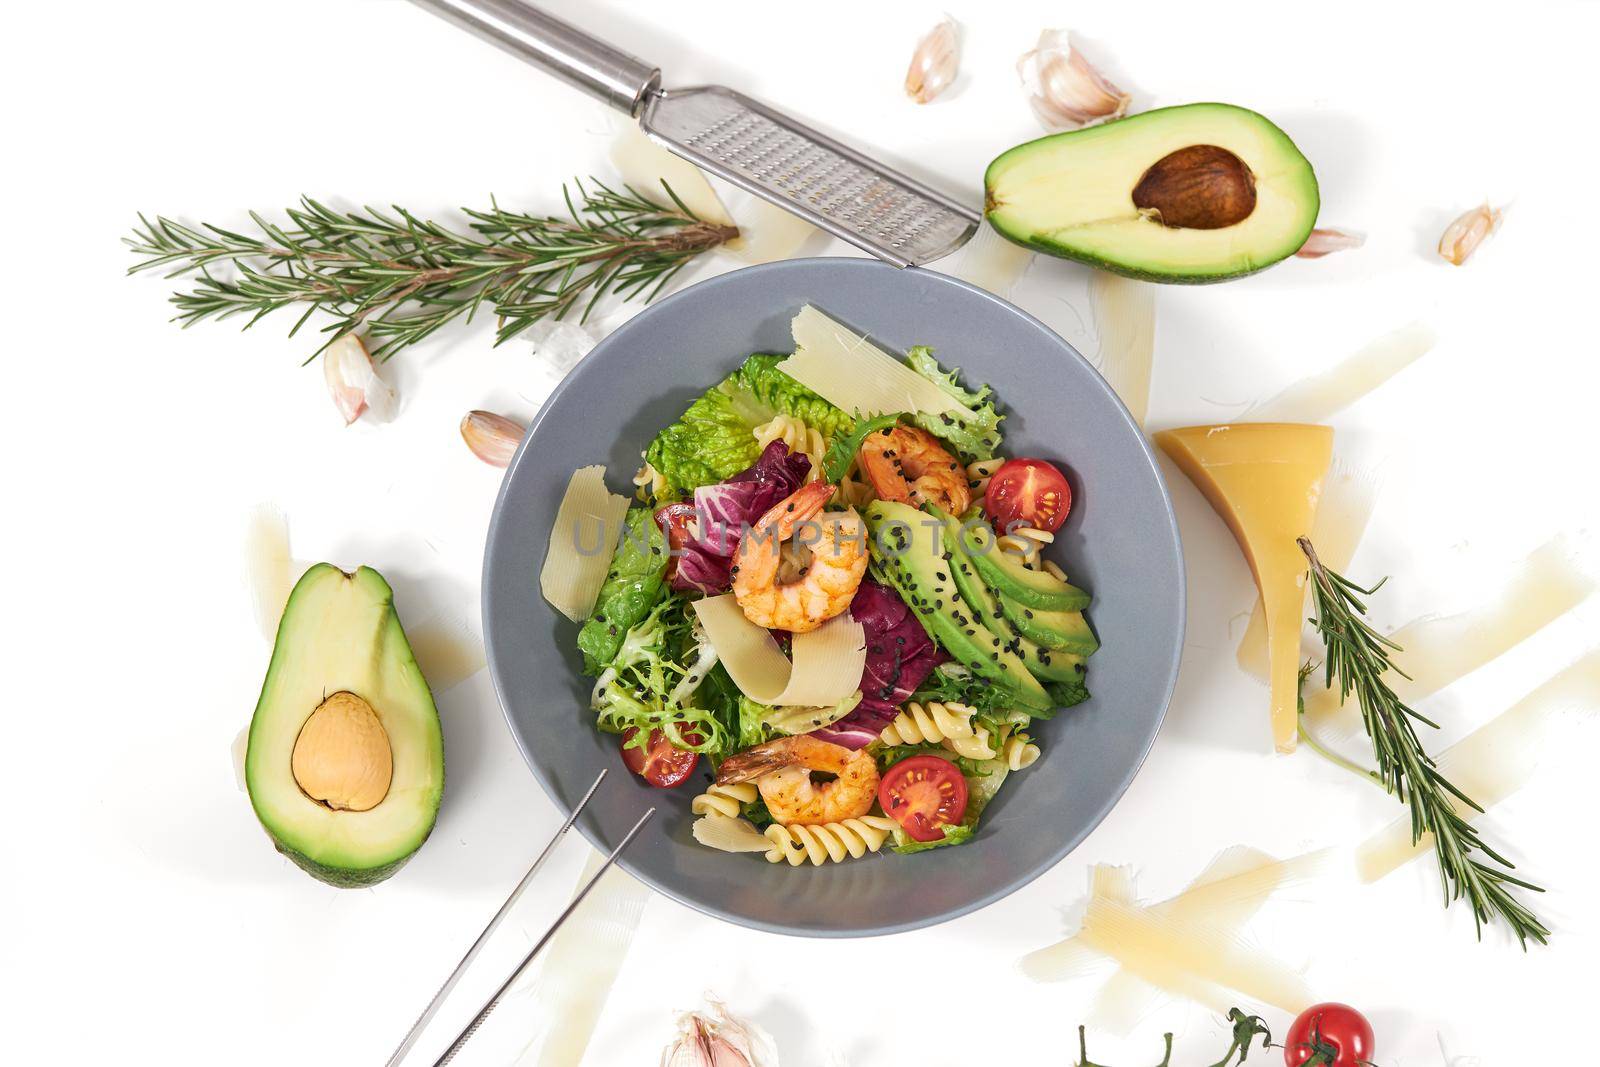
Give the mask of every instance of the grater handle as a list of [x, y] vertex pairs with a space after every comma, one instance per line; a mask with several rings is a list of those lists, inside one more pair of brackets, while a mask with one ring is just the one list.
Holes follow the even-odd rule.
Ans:
[[637, 115], [647, 95], [659, 86], [660, 70], [520, 0], [412, 0], [420, 6], [564, 80], [571, 85], [630, 115]]

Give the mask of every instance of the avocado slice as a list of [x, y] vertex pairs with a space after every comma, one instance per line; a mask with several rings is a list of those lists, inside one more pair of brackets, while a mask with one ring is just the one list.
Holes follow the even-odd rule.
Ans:
[[961, 526], [962, 545], [985, 583], [997, 593], [1029, 607], [1053, 611], [1078, 611], [1088, 606], [1091, 599], [1088, 593], [1043, 571], [1030, 569], [1013, 553], [1002, 551], [996, 543], [993, 530], [982, 521], [970, 521]]
[[1001, 593], [998, 599], [1005, 618], [1018, 633], [1044, 647], [1062, 653], [1091, 656], [1100, 646], [1082, 611], [1052, 611], [1029, 607]]
[[905, 504], [879, 500], [868, 505], [865, 515], [871, 537], [870, 551], [874, 562], [900, 593], [931, 637], [975, 674], [1007, 690], [1021, 708], [1044, 713], [1057, 705], [1019, 658], [967, 611], [951, 577], [952, 566], [942, 546], [939, 520]]
[[444, 766], [441, 728], [435, 704], [394, 609], [392, 589], [377, 571], [363, 566], [352, 575], [324, 562], [309, 568], [292, 590], [283, 614], [261, 695], [251, 722], [245, 765], [246, 785], [257, 817], [281, 853], [318, 879], [339, 887], [369, 887], [391, 876], [423, 844], [434, 826], [443, 790]]
[[1081, 655], [1044, 648], [1017, 632], [1008, 621], [997, 598], [983, 582], [960, 542], [960, 523], [953, 518], [944, 517], [944, 546], [952, 564], [952, 576], [958, 591], [970, 610], [994, 636], [1021, 659], [1032, 675], [1041, 680], [1082, 684], [1085, 672], [1084, 659]]
[[1199, 103], [1153, 110], [1091, 128], [1052, 135], [1016, 146], [996, 158], [985, 171], [986, 215], [997, 232], [1018, 244], [1135, 278], [1163, 282], [1196, 283], [1220, 281], [1256, 272], [1297, 252], [1314, 227], [1319, 208], [1319, 188], [1311, 165], [1283, 131], [1255, 111], [1221, 103]]

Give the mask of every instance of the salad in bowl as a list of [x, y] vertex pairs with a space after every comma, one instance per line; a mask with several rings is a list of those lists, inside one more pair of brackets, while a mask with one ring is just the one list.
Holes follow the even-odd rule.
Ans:
[[970, 842], [1001, 785], [1038, 760], [1044, 742], [1036, 724], [1088, 699], [1088, 659], [1100, 646], [1086, 613], [1091, 599], [1050, 557], [1052, 542], [1075, 503], [1058, 457], [1007, 454], [1003, 416], [988, 385], [966, 383], [924, 346], [894, 355], [808, 305], [793, 319], [794, 353], [750, 355], [649, 440], [629, 499], [607, 491], [600, 466], [575, 471], [555, 520], [541, 578], [545, 599], [575, 623], [595, 728], [616, 737], [617, 758], [652, 787], [692, 791], [693, 838], [710, 849], [757, 854], [772, 863], [819, 866], [882, 852], [913, 853]]

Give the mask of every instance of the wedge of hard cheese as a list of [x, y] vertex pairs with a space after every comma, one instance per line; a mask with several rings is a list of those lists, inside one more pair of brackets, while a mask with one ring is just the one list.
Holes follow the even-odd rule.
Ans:
[[1333, 430], [1327, 426], [1283, 423], [1258, 423], [1190, 427], [1157, 433], [1155, 440], [1202, 492], [1231, 529], [1252, 570], [1263, 602], [1268, 640], [1271, 718], [1275, 747], [1282, 752], [1292, 751], [1296, 742], [1299, 654], [1302, 629], [1306, 616], [1307, 560], [1296, 543], [1299, 536], [1310, 536], [1331, 456]]

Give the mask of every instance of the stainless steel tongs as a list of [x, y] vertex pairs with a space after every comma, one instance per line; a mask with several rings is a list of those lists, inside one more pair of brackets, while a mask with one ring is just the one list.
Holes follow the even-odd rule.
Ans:
[[[594, 795], [607, 775], [603, 768], [590, 787], [471, 945], [387, 1061], [386, 1067], [396, 1067], [401, 1063], [480, 950], [543, 865]], [[482, 1025], [509, 989], [553, 938], [565, 922], [576, 910], [657, 809], [652, 807], [645, 812], [611, 852], [591, 878], [580, 887], [567, 906], [556, 918], [523, 959], [439, 1057], [435, 1061], [435, 1067], [448, 1065]]]
[[762, 197], [899, 268], [931, 262], [958, 249], [972, 236], [981, 220], [981, 213], [755, 100], [720, 85], [662, 90], [661, 71], [520, 0], [413, 0], [420, 5], [637, 119], [646, 135], [705, 170]]

